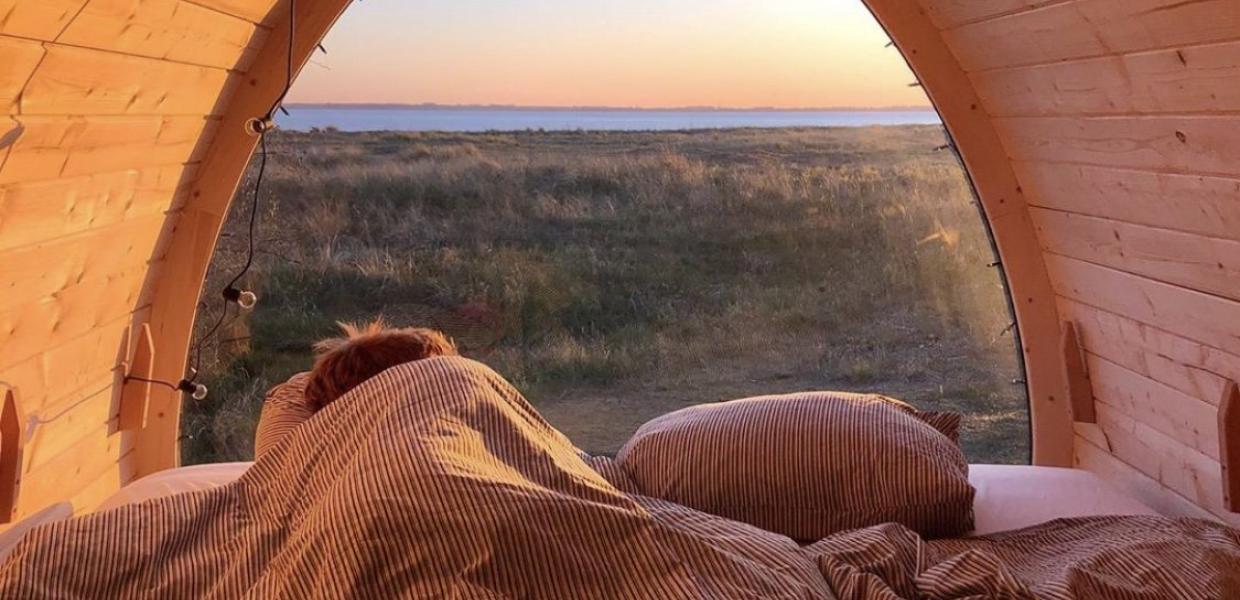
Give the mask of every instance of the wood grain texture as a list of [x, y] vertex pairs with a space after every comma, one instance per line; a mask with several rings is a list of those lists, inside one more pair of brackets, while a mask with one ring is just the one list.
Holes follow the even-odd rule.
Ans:
[[163, 213], [91, 232], [0, 253], [0, 281], [6, 281], [7, 291], [0, 300], [0, 313], [18, 311], [25, 305], [53, 300], [78, 286], [113, 277], [119, 274], [145, 268], [157, 255], [157, 246], [165, 219]]
[[54, 39], [70, 22], [88, 0], [0, 0], [0, 34], [49, 41]]
[[1240, 380], [1240, 357], [1144, 323], [1072, 300], [1060, 299], [1060, 312], [1064, 318], [1072, 320], [1080, 330], [1083, 347], [1088, 352], [1203, 401], [1210, 401], [1221, 396], [1227, 383], [1232, 380]]
[[1169, 174], [1137, 170], [1050, 163], [1017, 161], [1014, 166], [1031, 205], [1132, 223], [1226, 239], [1240, 240], [1240, 179], [1235, 178]]
[[1204, 237], [1200, 235], [1113, 221], [1107, 219], [1037, 208], [1030, 211], [1040, 238], [1046, 251], [1110, 267], [1156, 280], [1240, 301], [1240, 241]]
[[1210, 403], [1183, 393], [1095, 355], [1087, 355], [1087, 363], [1097, 404], [1106, 404], [1111, 410], [1157, 431], [1185, 447], [1217, 461], [1219, 459], [1217, 421], [1217, 398], [1211, 399]]
[[1240, 76], [1240, 42], [1227, 42], [1060, 63], [1031, 67], [988, 71], [974, 74], [973, 80], [986, 107], [995, 116], [1111, 115], [1165, 113], [1211, 113], [1240, 111], [1240, 87], [1233, 84]]
[[281, 6], [281, 0], [193, 0], [193, 3], [226, 14], [232, 15], [256, 23], [264, 23], [272, 26], [281, 14], [287, 15], [287, 10]]
[[178, 117], [52, 117], [20, 116], [19, 120], [25, 131], [12, 147], [0, 173], [0, 185], [53, 180], [70, 177], [165, 166], [184, 165], [198, 161], [199, 136], [209, 134], [215, 123], [200, 116]]
[[978, 22], [1027, 11], [1037, 7], [1071, 0], [989, 0], [985, 1], [969, 0], [919, 0], [934, 24], [941, 29], [951, 29], [965, 24]]
[[1157, 479], [1129, 464], [1110, 451], [1096, 446], [1086, 438], [1080, 436], [1076, 437], [1076, 465], [1099, 475], [1122, 491], [1131, 495], [1162, 514], [1171, 516], [1220, 520], [1233, 526], [1240, 526], [1240, 519], [1233, 516], [1215, 514], [1193, 501], [1160, 483]]
[[141, 309], [149, 302], [150, 290], [144, 288], [147, 272], [146, 264], [125, 272], [73, 286], [51, 298], [25, 305], [0, 314], [0, 371], [23, 361], [40, 355], [62, 344], [66, 341], [88, 333], [103, 323], [111, 322]]
[[1240, 116], [1196, 116], [1192, 117], [1102, 117], [1094, 118], [1028, 117], [995, 119], [1009, 156], [1014, 160], [1081, 164], [1189, 174], [1240, 176], [1240, 145], [1233, 143], [1240, 128]]
[[205, 67], [67, 46], [51, 45], [25, 87], [20, 100], [20, 114], [27, 115], [208, 115], [214, 114], [230, 74], [224, 69]]
[[250, 21], [182, 0], [91, 0], [57, 39], [57, 43], [217, 68], [245, 70], [267, 32]]
[[1175, 439], [1123, 414], [1102, 402], [1098, 407], [1099, 426], [1105, 431], [1113, 456], [1135, 468], [1161, 486], [1209, 512], [1217, 520], [1230, 514], [1223, 505], [1222, 484], [1219, 474], [1219, 463], [1215, 460], [1185, 447]]
[[101, 229], [117, 224], [160, 214], [178, 203], [178, 196], [185, 195], [183, 179], [191, 174], [183, 165], [138, 169], [32, 183], [0, 186], [0, 252]]
[[1066, 298], [1172, 332], [1181, 337], [1240, 356], [1240, 303], [1130, 274], [1063, 256], [1050, 254], [1046, 260], [1058, 293]]
[[23, 463], [23, 473], [40, 469], [51, 460], [89, 435], [96, 433], [100, 427], [115, 422], [116, 412], [113, 406], [114, 378], [105, 376], [91, 383], [83, 392], [82, 396], [69, 401], [44, 407], [30, 414], [26, 457]]
[[946, 38], [966, 70], [972, 72], [1085, 58], [1126, 54], [1148, 50], [1235, 40], [1240, 37], [1240, 0], [1078, 0], [1047, 6], [946, 31]]
[[119, 381], [118, 365], [127, 358], [127, 349], [119, 346], [117, 341], [128, 336], [134, 322], [143, 322], [148, 316], [148, 312], [140, 311], [135, 314], [125, 314], [110, 322], [102, 323], [81, 335], [63, 340], [57, 345], [50, 347], [43, 352], [0, 371], [0, 380], [21, 391], [24, 405], [29, 411], [41, 411], [45, 406], [65, 405], [98, 392], [96, 385], [102, 375], [114, 381]]
[[1080, 346], [1078, 332], [1074, 323], [1068, 320], [1064, 325], [1061, 336], [1061, 345], [1065, 366], [1065, 392], [1071, 406], [1073, 419], [1076, 424], [1084, 423], [1089, 424], [1096, 423], [1093, 393], [1085, 356]]
[[15, 113], [19, 110], [18, 102], [25, 86], [44, 55], [45, 50], [42, 44], [26, 40], [0, 37], [0, 108], [7, 113]]

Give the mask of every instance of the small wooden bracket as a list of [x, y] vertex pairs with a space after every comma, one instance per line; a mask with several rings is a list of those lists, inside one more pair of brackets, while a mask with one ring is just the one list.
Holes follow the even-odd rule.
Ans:
[[[126, 379], [120, 399], [119, 416], [119, 429], [133, 431], [141, 430], [147, 424], [152, 383]], [[153, 379], [155, 351], [149, 324], [143, 323], [136, 337], [133, 357], [128, 365], [125, 373], [126, 377], [138, 377], [146, 379]]]
[[1219, 424], [1220, 458], [1224, 498], [1224, 505], [1229, 511], [1240, 513], [1240, 385], [1233, 381], [1226, 385], [1219, 407]]
[[3, 404], [0, 408], [0, 524], [12, 523], [16, 516], [21, 478], [22, 455], [24, 448], [24, 415], [18, 403], [16, 394], [12, 389], [0, 388]]
[[1061, 344], [1066, 382], [1065, 387], [1074, 421], [1081, 423], [1096, 423], [1097, 421], [1091, 382], [1075, 324], [1071, 322], [1065, 322], [1062, 331]]

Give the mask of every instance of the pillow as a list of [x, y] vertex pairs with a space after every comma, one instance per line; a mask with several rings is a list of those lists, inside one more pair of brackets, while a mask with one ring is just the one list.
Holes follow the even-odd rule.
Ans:
[[[802, 393], [696, 406], [665, 415], [642, 426], [616, 457], [641, 493], [747, 523], [809, 543], [841, 531], [893, 522], [901, 524], [928, 538], [958, 536], [972, 529], [974, 490], [968, 480], [968, 464], [957, 443], [931, 425], [908, 405], [882, 396], [839, 393]], [[925, 416], [951, 433], [958, 429], [959, 417], [941, 413]]]
[[256, 460], [283, 440], [293, 429], [313, 416], [316, 412], [305, 399], [305, 389], [308, 382], [310, 373], [304, 372], [292, 376], [289, 380], [274, 387], [268, 392], [262, 408], [255, 436], [254, 450]]

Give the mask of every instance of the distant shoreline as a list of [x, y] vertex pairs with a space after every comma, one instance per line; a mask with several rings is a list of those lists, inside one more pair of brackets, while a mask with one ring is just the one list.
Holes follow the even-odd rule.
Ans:
[[479, 105], [449, 105], [429, 103], [418, 104], [364, 103], [289, 103], [285, 106], [290, 109], [367, 110], [469, 111], [550, 112], [620, 112], [643, 113], [684, 113], [688, 112], [709, 113], [811, 113], [838, 112], [842, 113], [873, 112], [933, 112], [934, 108], [930, 106], [852, 107], [813, 107], [805, 108], [749, 107], [740, 108], [707, 106], [665, 107], [648, 108], [643, 107], [591, 106], [567, 106]]

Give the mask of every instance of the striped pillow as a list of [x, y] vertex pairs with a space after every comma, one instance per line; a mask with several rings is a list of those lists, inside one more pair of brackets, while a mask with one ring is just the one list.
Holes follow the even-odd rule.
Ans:
[[293, 376], [286, 382], [276, 385], [268, 392], [262, 408], [255, 436], [255, 459], [260, 458], [287, 436], [292, 430], [315, 414], [314, 410], [306, 400], [305, 391], [311, 373], [303, 372]]
[[691, 407], [645, 423], [616, 457], [642, 493], [764, 528], [804, 542], [815, 541], [838, 532], [892, 522], [899, 523], [929, 538], [962, 535], [973, 527], [973, 487], [969, 484], [967, 462], [957, 443], [947, 436], [958, 430], [959, 416], [941, 413], [925, 416], [932, 424], [907, 405], [883, 396], [836, 393], [807, 393], [784, 396], [773, 396]]

